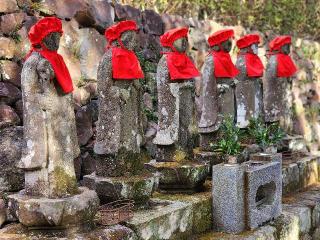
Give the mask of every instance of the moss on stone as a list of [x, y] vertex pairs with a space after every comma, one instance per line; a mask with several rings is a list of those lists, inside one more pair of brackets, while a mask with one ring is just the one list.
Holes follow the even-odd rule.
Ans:
[[77, 181], [75, 176], [71, 176], [64, 171], [63, 167], [62, 167], [56, 166], [58, 167], [55, 167], [53, 172], [52, 175], [53, 178], [56, 179], [56, 184], [53, 189], [53, 195], [58, 197], [62, 197], [66, 195], [74, 195], [79, 193], [78, 187], [77, 185]]

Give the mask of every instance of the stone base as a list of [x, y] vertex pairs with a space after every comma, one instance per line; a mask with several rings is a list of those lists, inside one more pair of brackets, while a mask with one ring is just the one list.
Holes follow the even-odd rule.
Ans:
[[157, 189], [158, 183], [158, 175], [154, 174], [137, 175], [129, 177], [101, 177], [96, 175], [96, 173], [91, 173], [93, 174], [84, 176], [83, 180], [83, 184], [87, 187], [91, 189], [96, 191], [102, 203], [105, 203], [125, 198], [126, 199], [131, 199], [135, 201], [135, 206], [141, 206], [146, 204], [150, 198], [153, 192]]
[[154, 172], [160, 172], [159, 189], [164, 192], [171, 193], [191, 193], [201, 191], [204, 183], [206, 179], [209, 172], [209, 165], [206, 163], [195, 163], [189, 162], [185, 163], [175, 162], [157, 162], [153, 161], [144, 165], [149, 169]]
[[64, 198], [55, 199], [41, 198], [25, 195], [23, 190], [16, 194], [8, 196], [9, 200], [8, 206], [11, 213], [17, 217], [20, 223], [31, 228], [68, 228], [72, 226], [77, 226], [92, 223], [99, 205], [99, 200], [95, 192], [86, 188], [83, 187], [79, 188], [80, 193], [76, 195]]

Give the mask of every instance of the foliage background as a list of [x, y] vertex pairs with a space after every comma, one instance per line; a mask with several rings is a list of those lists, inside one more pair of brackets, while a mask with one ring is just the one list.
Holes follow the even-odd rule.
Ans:
[[200, 20], [210, 19], [218, 21], [226, 25], [235, 25], [239, 24], [252, 30], [266, 31], [271, 29], [282, 34], [289, 34], [307, 37], [311, 40], [320, 40], [320, 0], [186, 0], [121, 0], [122, 4], [127, 4], [142, 9], [153, 9], [159, 13], [175, 14], [185, 17], [194, 17]]

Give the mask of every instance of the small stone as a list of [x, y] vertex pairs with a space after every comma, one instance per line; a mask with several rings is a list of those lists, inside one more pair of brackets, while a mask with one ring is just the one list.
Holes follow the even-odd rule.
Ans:
[[6, 34], [10, 34], [15, 32], [20, 29], [24, 20], [26, 16], [27, 15], [23, 12], [17, 12], [19, 13], [14, 13], [8, 14], [1, 16], [0, 23], [0, 28], [2, 32]]
[[1, 0], [0, 9], [0, 13], [8, 13], [13, 12], [18, 10], [18, 8], [16, 0]]
[[73, 93], [73, 97], [76, 104], [78, 104], [80, 106], [88, 104], [90, 100], [91, 95], [89, 91], [88, 93], [88, 90], [84, 88], [76, 88]]
[[20, 119], [18, 115], [15, 113], [14, 109], [9, 106], [4, 104], [0, 104], [0, 129], [3, 128], [10, 126], [19, 124], [20, 123]]
[[9, 83], [4, 82], [0, 82], [0, 103], [12, 104], [16, 102], [19, 99], [21, 99], [21, 92], [18, 88], [13, 85]]
[[90, 109], [92, 118], [92, 122], [94, 122], [98, 121], [98, 112], [99, 114], [98, 110], [99, 112], [98, 100], [91, 100], [89, 104], [86, 106]]
[[0, 72], [3, 80], [6, 81], [7, 81], [19, 87], [21, 86], [21, 78], [20, 76], [21, 72], [21, 68], [17, 63], [12, 61], [11, 61], [4, 60], [0, 61]]
[[154, 11], [152, 10], [146, 10], [141, 13], [143, 26], [144, 30], [146, 33], [160, 36], [164, 33], [164, 24], [161, 18], [161, 16]]
[[14, 57], [16, 50], [16, 45], [13, 39], [8, 38], [4, 37], [0, 37], [0, 58], [11, 59]]
[[91, 113], [89, 109], [85, 106], [83, 106], [77, 111], [76, 116], [76, 121], [78, 140], [80, 145], [82, 146], [88, 143], [89, 139], [93, 136], [92, 121]]
[[97, 83], [95, 82], [91, 82], [87, 83], [84, 87], [85, 90], [86, 88], [86, 91], [90, 93], [91, 98], [97, 98], [98, 96], [97, 87]]

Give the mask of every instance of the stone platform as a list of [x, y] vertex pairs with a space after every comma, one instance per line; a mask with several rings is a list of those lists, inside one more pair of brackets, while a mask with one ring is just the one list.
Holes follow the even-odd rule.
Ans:
[[92, 222], [99, 206], [99, 200], [97, 194], [93, 191], [83, 187], [81, 187], [78, 194], [68, 197], [56, 199], [43, 198], [38, 198], [25, 195], [23, 190], [16, 194], [8, 196], [9, 201], [8, 203], [9, 211], [24, 225], [30, 228], [47, 228], [68, 228], [72, 226], [78, 226]]
[[159, 177], [155, 174], [151, 173], [147, 173], [143, 175], [137, 175], [129, 177], [103, 177], [97, 176], [94, 172], [90, 175], [83, 176], [83, 185], [91, 189], [96, 191], [100, 199], [101, 203], [106, 203], [111, 201], [115, 201], [123, 198], [128, 199], [133, 199], [136, 206], [141, 206], [146, 204], [149, 200], [153, 192], [157, 189], [158, 181]]
[[202, 190], [203, 184], [205, 181], [209, 172], [209, 165], [205, 163], [183, 162], [160, 162], [152, 161], [145, 164], [145, 167], [151, 171], [160, 174], [159, 185], [159, 191], [170, 193], [192, 193], [197, 192]]

